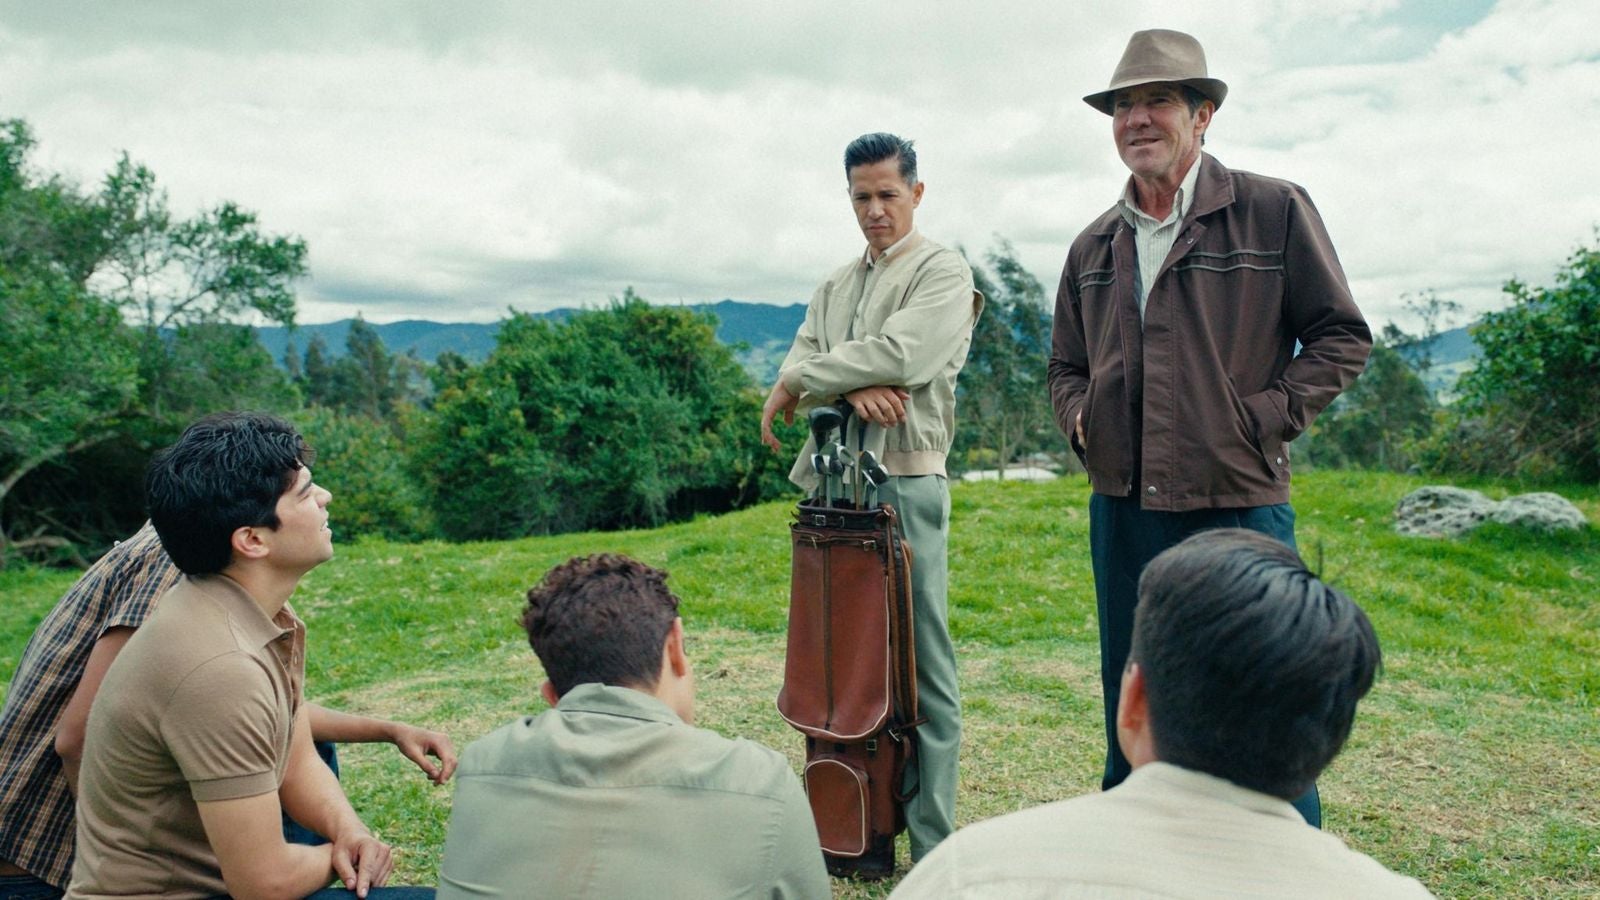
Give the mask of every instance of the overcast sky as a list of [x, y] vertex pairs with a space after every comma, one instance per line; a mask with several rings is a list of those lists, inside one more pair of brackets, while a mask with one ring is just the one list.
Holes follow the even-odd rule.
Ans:
[[780, 3], [715, 2], [465, 3], [0, 2], [0, 116], [28, 119], [39, 140], [36, 162], [93, 185], [124, 151], [152, 168], [184, 214], [228, 198], [258, 212], [267, 230], [300, 234], [309, 244], [312, 275], [301, 287], [300, 322], [345, 318], [486, 321], [520, 310], [603, 303], [629, 285], [654, 302], [804, 301], [821, 276], [864, 246], [845, 196], [842, 147], [863, 131], [890, 130], [916, 140], [926, 192], [916, 223], [927, 236], [981, 254], [1003, 235], [1052, 294], [1069, 241], [1116, 198], [1127, 175], [1112, 146], [1109, 120], [1079, 99], [1104, 86], [1132, 30], [1165, 26], [1195, 33], [1231, 93], [1209, 132], [1207, 149], [1228, 165], [1286, 178], [1305, 186], [1322, 212], [1360, 303], [1375, 324], [1403, 318], [1402, 297], [1431, 289], [1476, 313], [1504, 305], [1501, 284], [1513, 275], [1542, 284], [1600, 222], [1600, 6], [1592, 0], [1366, 0], [1091, 3], [1076, 2]]

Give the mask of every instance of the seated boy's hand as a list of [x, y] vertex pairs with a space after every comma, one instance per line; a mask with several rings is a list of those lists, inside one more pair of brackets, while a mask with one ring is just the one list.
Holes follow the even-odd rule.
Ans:
[[[397, 723], [392, 740], [399, 751], [422, 770], [434, 784], [443, 784], [452, 776], [457, 764], [457, 755], [451, 739], [443, 733], [409, 725]], [[430, 757], [437, 758], [437, 764]]]
[[369, 887], [381, 887], [386, 884], [394, 864], [390, 846], [364, 831], [350, 831], [335, 838], [332, 847], [332, 862], [335, 873], [348, 890], [354, 891], [359, 898], [366, 898]]

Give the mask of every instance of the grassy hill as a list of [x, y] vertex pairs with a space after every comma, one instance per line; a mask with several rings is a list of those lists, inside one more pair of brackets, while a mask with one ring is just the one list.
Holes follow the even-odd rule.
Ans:
[[[1395, 536], [1388, 520], [1395, 501], [1422, 481], [1402, 476], [1327, 471], [1301, 475], [1295, 490], [1301, 548], [1311, 565], [1364, 604], [1384, 644], [1385, 672], [1358, 717], [1350, 746], [1321, 780], [1327, 828], [1399, 871], [1415, 875], [1442, 897], [1589, 897], [1600, 895], [1600, 530], [1561, 536], [1529, 535], [1493, 525], [1455, 542]], [[460, 746], [517, 715], [537, 711], [538, 666], [515, 624], [522, 593], [546, 568], [573, 554], [615, 549], [667, 568], [680, 595], [700, 690], [700, 725], [780, 747], [799, 767], [801, 742], [772, 709], [781, 676], [788, 569], [785, 504], [647, 531], [572, 535], [467, 545], [359, 542], [307, 577], [295, 601], [311, 630], [310, 695], [335, 707], [408, 719], [448, 729]], [[953, 491], [951, 617], [962, 668], [966, 730], [958, 820], [964, 823], [1097, 788], [1101, 747], [1096, 626], [1087, 547], [1087, 487], [1075, 478], [1048, 484], [960, 484]], [[402, 852], [402, 881], [433, 880], [448, 814], [449, 789], [431, 787], [388, 747], [345, 748], [345, 783], [358, 810]], [[73, 579], [73, 574], [14, 568], [0, 573], [0, 677], [8, 679], [32, 627]], [[1600, 487], [1563, 490], [1600, 524]], [[836, 884], [837, 897], [883, 897], [889, 887]], [[1476, 484], [1496, 498], [1511, 492], [1503, 485]]]

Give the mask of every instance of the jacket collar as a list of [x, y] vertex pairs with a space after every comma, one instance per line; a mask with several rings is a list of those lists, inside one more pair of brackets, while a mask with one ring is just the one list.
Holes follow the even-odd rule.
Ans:
[[924, 239], [914, 227], [908, 234], [882, 252], [876, 261], [870, 259], [870, 246], [865, 250], [861, 258], [861, 265], [863, 269], [870, 269], [882, 266], [886, 267], [905, 257], [909, 256], [909, 252], [921, 244]]
[[563, 712], [585, 712], [679, 725], [685, 724], [678, 714], [656, 697], [638, 690], [595, 682], [576, 685], [559, 699], [556, 708]]
[[1134, 784], [1146, 781], [1162, 785], [1162, 792], [1183, 793], [1211, 798], [1248, 810], [1294, 821], [1301, 821], [1302, 817], [1292, 804], [1283, 799], [1246, 788], [1210, 774], [1159, 761], [1152, 761], [1133, 771], [1123, 783]]
[[1234, 184], [1231, 171], [1209, 154], [1201, 153], [1200, 172], [1196, 184], [1194, 201], [1185, 219], [1192, 219], [1208, 214], [1233, 203], [1235, 199]]
[[[1236, 199], [1231, 171], [1209, 154], [1202, 152], [1197, 166], [1199, 170], [1194, 191], [1194, 199], [1182, 221], [1188, 222], [1232, 204]], [[1097, 235], [1112, 235], [1125, 224], [1120, 201], [1090, 225], [1087, 231]]]

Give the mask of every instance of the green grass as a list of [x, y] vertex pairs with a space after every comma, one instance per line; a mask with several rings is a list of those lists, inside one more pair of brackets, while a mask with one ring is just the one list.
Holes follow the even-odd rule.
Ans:
[[[1329, 830], [1445, 897], [1575, 897], [1600, 895], [1600, 530], [1552, 537], [1490, 526], [1451, 542], [1399, 537], [1390, 528], [1390, 511], [1419, 478], [1351, 472], [1314, 472], [1296, 479], [1300, 549], [1314, 567], [1365, 605], [1385, 645], [1385, 673], [1361, 710], [1350, 746], [1321, 779]], [[788, 574], [787, 505], [776, 504], [651, 531], [575, 535], [467, 545], [359, 542], [307, 577], [295, 601], [311, 630], [310, 693], [331, 706], [432, 724], [464, 744], [518, 714], [538, 710], [539, 669], [516, 624], [522, 591], [550, 566], [576, 553], [619, 550], [668, 569], [680, 597], [700, 686], [700, 724], [781, 748], [799, 767], [800, 743], [772, 709], [781, 675]], [[1087, 488], [1079, 478], [1048, 485], [964, 484], [953, 489], [951, 619], [961, 661], [966, 728], [958, 819], [964, 823], [1096, 789], [1101, 751], [1097, 638], [1087, 546]], [[433, 883], [448, 814], [449, 790], [430, 786], [386, 746], [345, 748], [346, 786], [362, 815], [401, 849], [404, 879]], [[0, 676], [8, 677], [34, 624], [75, 577], [72, 573], [0, 570]], [[1600, 524], [1600, 488], [1568, 486], [1560, 491]], [[889, 887], [836, 883], [838, 897], [883, 897]], [[1490, 483], [1470, 485], [1498, 497], [1518, 490]]]

